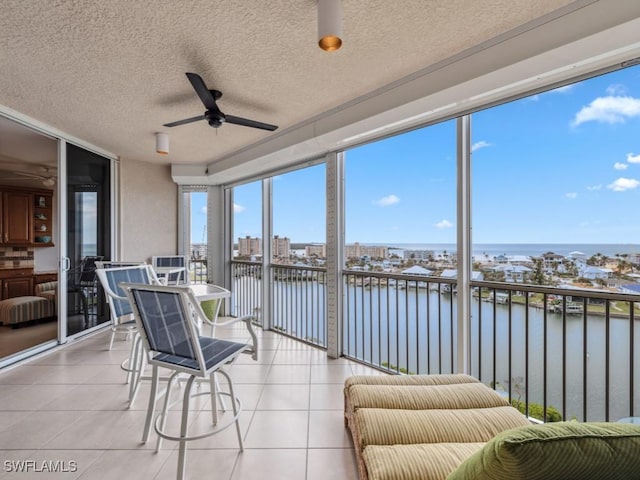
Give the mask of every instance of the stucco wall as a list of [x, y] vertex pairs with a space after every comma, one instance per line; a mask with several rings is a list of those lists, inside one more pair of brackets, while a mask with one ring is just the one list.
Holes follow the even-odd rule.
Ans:
[[178, 209], [177, 202], [178, 188], [171, 178], [170, 166], [136, 161], [129, 161], [125, 159], [120, 162], [119, 176], [120, 182], [121, 241], [120, 260], [129, 261], [149, 261], [153, 255], [169, 255], [177, 253], [177, 227]]

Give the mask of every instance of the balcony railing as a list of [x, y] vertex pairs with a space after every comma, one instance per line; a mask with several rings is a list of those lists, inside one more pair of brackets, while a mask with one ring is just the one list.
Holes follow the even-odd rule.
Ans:
[[325, 312], [326, 297], [325, 293], [326, 277], [326, 272], [325, 268], [272, 265], [270, 269], [272, 294], [272, 328], [280, 332], [316, 346], [326, 348], [327, 344], [326, 317]]
[[207, 283], [207, 260], [200, 258], [196, 259], [192, 258], [189, 262], [189, 278], [191, 283]]
[[260, 314], [262, 305], [262, 286], [261, 282], [262, 276], [262, 263], [236, 260], [235, 260], [231, 262], [232, 270], [232, 282], [231, 315], [235, 316], [256, 315], [260, 324], [262, 317]]
[[[640, 410], [640, 368], [634, 368], [640, 360], [640, 349], [636, 345], [640, 332], [640, 296], [587, 290], [479, 281], [472, 281], [469, 339], [470, 373], [503, 394], [530, 416], [544, 420], [612, 421], [636, 415]], [[391, 373], [425, 374], [450, 373], [461, 370], [457, 364], [458, 332], [457, 309], [457, 287], [455, 279], [344, 271], [342, 286], [343, 320], [343, 355]], [[270, 269], [272, 329], [320, 347], [326, 347], [326, 273], [322, 268], [273, 265]], [[260, 308], [260, 286], [262, 275], [260, 264], [234, 261], [234, 297], [237, 315]]]

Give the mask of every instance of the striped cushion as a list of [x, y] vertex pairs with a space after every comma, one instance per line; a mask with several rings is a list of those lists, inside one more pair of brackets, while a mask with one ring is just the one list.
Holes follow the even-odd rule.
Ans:
[[349, 389], [351, 403], [353, 410], [365, 408], [401, 409], [412, 410], [437, 409], [456, 409], [487, 408], [510, 405], [506, 399], [493, 390], [480, 383], [468, 383], [464, 384], [439, 385], [429, 386], [407, 385], [402, 387], [385, 385], [354, 385]]
[[367, 446], [363, 453], [364, 460], [367, 466], [368, 475], [370, 480], [415, 480], [419, 479], [438, 480], [443, 480], [466, 459], [480, 449], [485, 443], [442, 443], [438, 444], [422, 444], [395, 446]]
[[593, 479], [624, 480], [640, 478], [640, 426], [630, 424], [612, 423], [591, 423], [563, 422], [517, 428], [501, 433], [463, 463], [447, 479], [452, 480], [499, 480], [503, 479], [552, 480], [572, 480]]
[[353, 419], [360, 436], [360, 449], [370, 445], [388, 445], [401, 444], [486, 442], [498, 433], [507, 429], [530, 424], [525, 417], [512, 407], [505, 407], [444, 410], [407, 410], [366, 408], [355, 411]]
[[37, 296], [23, 296], [0, 301], [0, 323], [7, 324], [15, 324], [32, 320], [54, 316], [55, 310], [53, 303], [49, 300], [45, 298]]
[[363, 384], [368, 385], [440, 385], [466, 383], [479, 383], [479, 381], [471, 376], [463, 374], [444, 374], [440, 375], [357, 375], [349, 377], [345, 381], [345, 389], [349, 389], [352, 385], [359, 385]]

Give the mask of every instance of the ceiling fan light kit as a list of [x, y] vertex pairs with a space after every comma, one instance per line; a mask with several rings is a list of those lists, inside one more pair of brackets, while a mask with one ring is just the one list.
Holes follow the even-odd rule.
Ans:
[[318, 34], [318, 44], [321, 49], [328, 52], [332, 52], [338, 50], [342, 44], [342, 0], [318, 0], [317, 6]]
[[205, 114], [169, 123], [162, 125], [165, 127], [174, 127], [202, 120], [206, 120], [211, 127], [216, 128], [220, 127], [224, 123], [228, 123], [243, 126], [271, 131], [277, 130], [277, 126], [239, 117], [224, 114], [218, 107], [216, 101], [222, 97], [222, 93], [218, 90], [208, 89], [203, 80], [198, 74], [188, 72], [186, 75], [201, 101], [204, 105], [206, 109]]
[[156, 153], [163, 155], [167, 155], [169, 152], [169, 138], [168, 134], [164, 133], [155, 133], [156, 147]]

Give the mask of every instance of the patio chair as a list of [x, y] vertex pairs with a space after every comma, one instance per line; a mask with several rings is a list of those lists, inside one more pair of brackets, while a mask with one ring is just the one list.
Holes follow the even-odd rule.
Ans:
[[78, 268], [79, 272], [78, 276], [68, 285], [68, 293], [76, 294], [80, 297], [82, 313], [84, 318], [84, 325], [89, 326], [89, 305], [88, 296], [91, 300], [91, 306], [93, 307], [95, 303], [96, 275], [95, 273], [96, 267], [96, 262], [103, 260], [103, 256], [85, 256], [82, 260]]
[[[193, 293], [187, 287], [150, 285], [123, 284], [131, 303], [136, 323], [153, 369], [151, 390], [142, 441], [148, 440], [151, 423], [154, 417], [159, 381], [159, 367], [174, 371], [168, 380], [163, 409], [154, 422], [154, 428], [159, 437], [158, 450], [162, 439], [179, 441], [179, 449], [177, 479], [182, 480], [185, 474], [187, 442], [207, 437], [217, 433], [235, 424], [240, 450], [243, 451], [243, 443], [238, 419], [241, 408], [240, 400], [235, 396], [231, 378], [223, 367], [230, 365], [241, 354], [252, 347], [248, 344], [200, 336], [195, 319], [205, 321], [205, 315]], [[188, 437], [189, 405], [193, 383], [196, 379], [209, 381], [210, 392], [199, 392], [194, 395], [210, 395], [213, 427], [210, 431]], [[168, 434], [165, 430], [172, 385], [180, 374], [188, 375], [183, 395], [181, 424], [179, 436]], [[218, 423], [217, 405], [216, 398], [221, 394], [229, 396], [233, 407], [233, 417], [222, 424]], [[215, 386], [215, 373], [221, 373], [227, 380], [229, 392], [219, 392]]]
[[158, 277], [164, 279], [166, 285], [172, 285], [189, 284], [189, 278], [186, 257], [183, 255], [169, 255], [165, 256], [152, 256], [152, 265]]
[[134, 335], [129, 357], [122, 362], [121, 368], [127, 372], [127, 381], [130, 385], [129, 401], [131, 405], [135, 399], [144, 366], [144, 356], [141, 351], [141, 341], [137, 333], [137, 329], [130, 302], [125, 292], [120, 285], [124, 282], [143, 284], [158, 284], [159, 280], [150, 265], [145, 264], [131, 266], [96, 269], [96, 273], [105, 292], [110, 310], [111, 326], [112, 333], [109, 345], [111, 351], [116, 334], [123, 333], [128, 337]]

